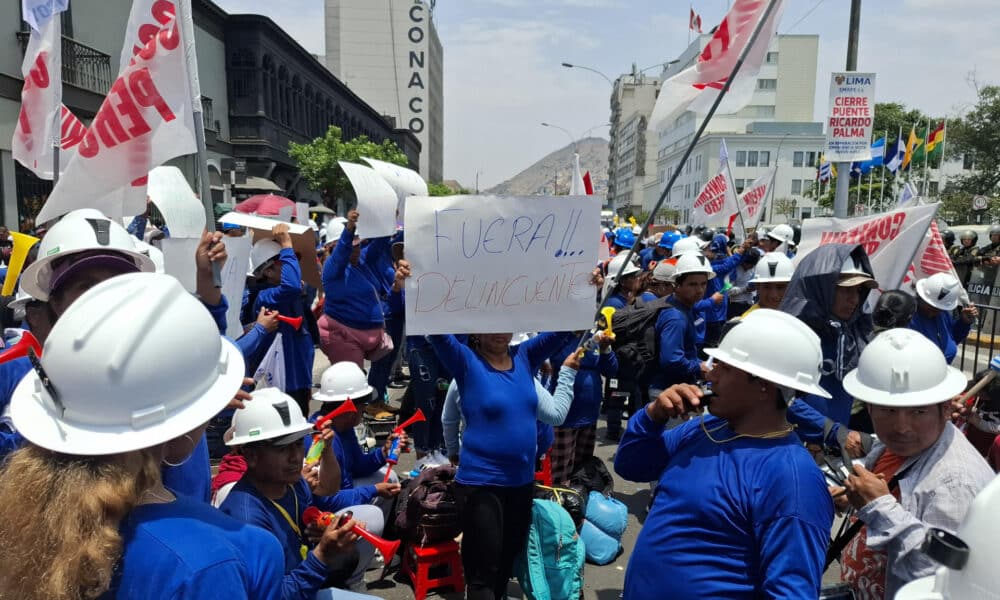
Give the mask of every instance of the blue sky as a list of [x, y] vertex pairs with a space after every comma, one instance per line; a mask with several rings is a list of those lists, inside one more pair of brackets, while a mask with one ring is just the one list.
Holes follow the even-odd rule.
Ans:
[[[437, 0], [435, 18], [444, 49], [445, 176], [472, 188], [478, 171], [483, 189], [510, 177], [545, 154], [569, 143], [565, 133], [539, 125], [544, 121], [562, 126], [581, 137], [587, 129], [608, 122], [610, 86], [600, 75], [559, 66], [563, 61], [593, 67], [613, 79], [636, 63], [640, 69], [672, 59], [686, 47], [689, 2], [671, 0]], [[877, 100], [902, 102], [940, 116], [958, 116], [974, 101], [975, 92], [968, 80], [972, 71], [980, 83], [1000, 83], [1000, 38], [994, 34], [1000, 23], [997, 0], [863, 0], [858, 70], [877, 72]], [[850, 0], [788, 0], [778, 33], [820, 34], [815, 118], [826, 110], [829, 72], [844, 68]], [[323, 0], [215, 0], [227, 11], [267, 14], [311, 52], [324, 54]], [[702, 15], [705, 31], [720, 21], [726, 10], [727, 0], [693, 0], [694, 10]], [[607, 128], [593, 130], [606, 138]]]

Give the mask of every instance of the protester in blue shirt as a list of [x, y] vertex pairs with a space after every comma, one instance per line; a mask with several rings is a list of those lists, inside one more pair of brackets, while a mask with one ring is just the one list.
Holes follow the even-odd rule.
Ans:
[[[705, 293], [704, 300], [714, 300], [709, 304], [704, 305], [705, 330], [703, 342], [700, 347], [714, 347], [721, 337], [723, 326], [728, 317], [728, 307], [729, 299], [728, 294], [723, 291], [727, 282], [727, 276], [741, 265], [743, 254], [749, 251], [750, 245], [748, 240], [730, 256], [728, 252], [728, 237], [722, 234], [716, 234], [710, 243], [703, 251], [706, 257], [712, 261], [712, 269], [717, 276], [709, 281]], [[714, 297], [718, 294], [722, 294], [722, 298]]]
[[[277, 310], [281, 315], [293, 318], [304, 316], [302, 300], [303, 289], [301, 269], [293, 247], [288, 224], [281, 223], [273, 227], [273, 240], [258, 240], [254, 246], [254, 253], [260, 255], [252, 264], [256, 289], [249, 294], [253, 301], [251, 314], [257, 315], [262, 308]], [[295, 328], [290, 324], [282, 322], [277, 329], [281, 335], [284, 360], [284, 382], [283, 391], [296, 399], [303, 413], [307, 412], [311, 396], [314, 349], [313, 341], [306, 328]]]
[[[9, 598], [256, 598], [279, 599], [281, 549], [266, 532], [228, 518], [203, 503], [172, 494], [160, 479], [161, 462], [180, 462], [202, 432], [208, 419], [232, 401], [243, 379], [243, 361], [237, 348], [220, 337], [204, 308], [171, 277], [149, 273], [129, 273], [110, 278], [74, 298], [53, 327], [38, 367], [27, 375], [14, 394], [9, 410], [15, 427], [29, 442], [9, 456], [0, 475], [0, 589]], [[117, 324], [113, 327], [93, 327], [99, 320]]]
[[[602, 377], [615, 377], [618, 372], [618, 358], [611, 347], [612, 339], [599, 333], [600, 339], [596, 347], [586, 353], [579, 360], [573, 388], [573, 401], [565, 420], [554, 429], [551, 456], [550, 454], [553, 485], [566, 485], [575, 468], [593, 455], [596, 441], [596, 426], [599, 415], [603, 388]], [[548, 359], [551, 365], [562, 365], [571, 354], [578, 352], [577, 333]], [[552, 379], [551, 392], [555, 391], [560, 368]]]
[[915, 286], [918, 298], [917, 309], [909, 325], [911, 329], [918, 331], [937, 345], [945, 356], [946, 362], [951, 363], [957, 354], [957, 344], [962, 342], [968, 335], [978, 316], [978, 309], [972, 304], [963, 307], [957, 320], [952, 315], [958, 306], [963, 289], [960, 282], [950, 273], [938, 273], [917, 282]]
[[834, 508], [823, 477], [786, 418], [786, 407], [798, 391], [826, 396], [818, 385], [821, 356], [818, 337], [794, 317], [768, 309], [758, 309], [734, 326], [715, 349], [706, 350], [716, 361], [709, 376], [714, 394], [706, 413], [672, 429], [664, 430], [668, 421], [700, 410], [704, 394], [696, 385], [674, 384], [632, 417], [615, 456], [615, 471], [630, 482], [658, 481], [654, 501], [637, 540], [626, 571], [623, 598], [630, 600], [725, 598], [731, 600], [764, 598], [793, 599], [818, 598]]
[[340, 526], [330, 525], [322, 533], [310, 531], [303, 517], [305, 509], [313, 506], [322, 511], [335, 512], [341, 508], [334, 496], [339, 488], [340, 469], [332, 450], [333, 431], [326, 427], [323, 434], [326, 445], [321, 458], [318, 484], [313, 490], [301, 475], [305, 449], [301, 440], [313, 430], [312, 424], [306, 421], [293, 399], [271, 387], [255, 392], [247, 407], [235, 414], [228, 446], [239, 446], [248, 470], [232, 489], [220, 507], [223, 512], [239, 520], [265, 529], [279, 541], [284, 551], [284, 574], [281, 596], [283, 600], [306, 600], [314, 598], [321, 588], [344, 587], [359, 563], [355, 537], [349, 530], [349, 525]]
[[534, 375], [540, 366], [566, 339], [566, 334], [543, 333], [510, 349], [511, 333], [499, 334], [477, 334], [470, 337], [470, 348], [449, 335], [430, 335], [430, 341], [443, 364], [453, 373], [462, 399], [461, 408], [466, 425], [456, 479], [456, 494], [459, 502], [463, 533], [463, 562], [468, 598], [503, 598], [515, 556], [522, 550], [530, 525], [536, 445], [536, 419], [553, 425], [562, 423], [570, 406], [541, 405], [535, 392]]
[[364, 268], [360, 238], [355, 237], [359, 213], [355, 210], [348, 212], [348, 220], [323, 268], [322, 277], [325, 298], [323, 316], [319, 321], [320, 345], [332, 365], [348, 359], [363, 368], [365, 360], [376, 361], [385, 356], [392, 350], [392, 342], [385, 329], [384, 309], [378, 291], [381, 284], [372, 277], [371, 270]]
[[705, 365], [698, 357], [698, 349], [696, 344], [695, 317], [694, 307], [703, 295], [708, 283], [715, 275], [707, 258], [698, 253], [681, 254], [674, 267], [674, 293], [667, 299], [672, 308], [663, 309], [657, 317], [655, 328], [658, 344], [657, 351], [659, 356], [658, 367], [650, 377], [649, 396], [654, 399], [658, 393], [671, 385], [679, 383], [695, 383], [706, 371]]
[[[87, 290], [105, 280], [128, 273], [155, 271], [155, 266], [150, 257], [138, 251], [132, 237], [121, 225], [94, 209], [80, 209], [66, 214], [47, 234], [38, 247], [39, 259], [25, 268], [21, 276], [21, 288], [44, 305], [33, 312], [33, 331], [43, 344], [48, 330], [57, 323], [63, 313]], [[177, 442], [189, 458], [176, 466], [164, 465], [163, 478], [170, 490], [205, 502], [209, 501], [211, 476], [206, 438], [202, 435], [189, 442], [184, 438]], [[208, 310], [221, 334], [225, 332], [225, 313], [228, 305], [219, 288], [215, 287], [212, 272], [212, 263], [223, 264], [227, 257], [225, 245], [220, 242], [223, 234], [204, 232], [196, 249], [196, 292], [204, 308]], [[22, 358], [20, 367], [10, 367], [25, 372], [31, 367], [27, 358]], [[0, 398], [0, 410], [11, 400], [8, 394]]]

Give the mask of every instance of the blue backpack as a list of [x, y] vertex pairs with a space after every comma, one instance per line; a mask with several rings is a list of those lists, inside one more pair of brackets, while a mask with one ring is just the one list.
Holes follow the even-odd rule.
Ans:
[[568, 512], [556, 502], [536, 498], [533, 502], [532, 520], [525, 548], [515, 562], [514, 571], [526, 598], [534, 600], [578, 600], [583, 589], [583, 569], [585, 558], [585, 551], [573, 521]]

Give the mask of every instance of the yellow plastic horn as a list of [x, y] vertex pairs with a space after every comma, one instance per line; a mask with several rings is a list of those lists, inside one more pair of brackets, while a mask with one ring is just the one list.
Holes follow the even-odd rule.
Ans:
[[614, 339], [614, 335], [612, 325], [612, 319], [616, 309], [610, 306], [605, 306], [600, 311], [601, 315], [605, 318], [605, 327], [604, 332], [605, 336]]
[[13, 241], [13, 250], [8, 264], [8, 268], [0, 295], [9, 296], [13, 294], [15, 290], [15, 286], [22, 269], [29, 250], [36, 243], [40, 241], [39, 238], [25, 234], [14, 232], [9, 233]]

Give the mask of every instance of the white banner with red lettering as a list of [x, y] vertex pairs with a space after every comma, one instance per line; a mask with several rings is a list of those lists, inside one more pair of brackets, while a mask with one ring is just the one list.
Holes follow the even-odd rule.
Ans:
[[729, 227], [731, 218], [739, 211], [737, 198], [727, 164], [723, 164], [720, 172], [706, 183], [694, 201], [689, 221], [692, 226], [703, 225], [713, 227]]
[[147, 173], [153, 168], [177, 156], [194, 153], [196, 148], [192, 114], [192, 98], [182, 35], [177, 18], [176, 2], [157, 0], [152, 5], [150, 12], [142, 16], [143, 23], [136, 29], [144, 43], [115, 82], [77, 149], [77, 155], [70, 163], [36, 219], [40, 224], [77, 208], [88, 207], [100, 209], [109, 216], [137, 214], [144, 210], [144, 195], [125, 194], [127, 201], [124, 207], [121, 190], [126, 190], [130, 184], [140, 184], [144, 187]]
[[[910, 293], [915, 293], [911, 286], [921, 279], [943, 272], [951, 274], [957, 280], [961, 281], [948, 254], [941, 237], [936, 221], [932, 221], [905, 276], [902, 289]], [[967, 305], [970, 301], [966, 291], [963, 287], [961, 294], [962, 303]]]
[[763, 213], [764, 205], [774, 179], [776, 167], [772, 167], [763, 175], [757, 179], [739, 196], [738, 205], [743, 218], [743, 224], [747, 229], [756, 228], [760, 221]]
[[831, 243], [862, 244], [870, 259], [874, 275], [882, 290], [900, 289], [908, 268], [926, 239], [926, 235], [940, 204], [925, 205], [898, 209], [873, 215], [848, 219], [826, 218], [814, 218], [803, 220], [802, 235], [795, 260], [796, 264], [810, 252], [821, 245]]
[[53, 179], [54, 155], [53, 146], [60, 141], [59, 116], [62, 95], [60, 18], [54, 18], [50, 17], [36, 23], [41, 29], [32, 29], [22, 65], [23, 85], [21, 99], [21, 106], [11, 146], [13, 158], [42, 179]]

